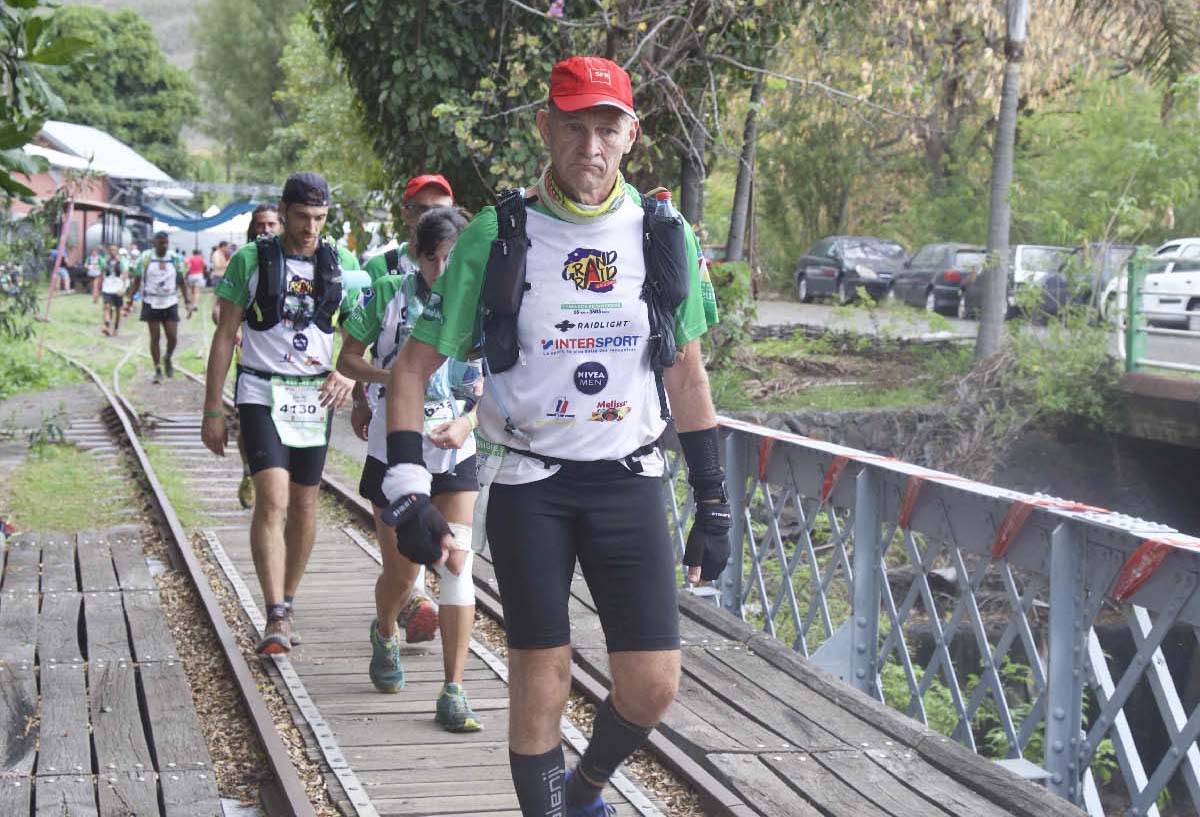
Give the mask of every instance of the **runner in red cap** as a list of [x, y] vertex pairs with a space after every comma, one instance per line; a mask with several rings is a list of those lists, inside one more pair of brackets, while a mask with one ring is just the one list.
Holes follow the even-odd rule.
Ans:
[[[645, 196], [624, 181], [619, 166], [640, 135], [629, 77], [617, 64], [599, 57], [571, 57], [552, 68], [548, 108], [537, 113], [537, 126], [551, 160], [540, 179], [523, 191], [504, 193], [496, 208], [484, 208], [460, 236], [425, 308], [392, 366], [386, 395], [388, 468], [381, 485], [388, 506], [380, 518], [396, 527], [402, 553], [416, 563], [455, 565], [454, 539], [430, 498], [432, 479], [422, 460], [425, 382], [446, 358], [465, 359], [482, 342], [488, 372], [477, 411], [477, 475], [491, 496], [477, 506], [474, 530], [485, 529], [504, 610], [510, 674], [509, 752], [512, 776], [523, 817], [603, 817], [612, 813], [600, 792], [620, 764], [639, 748], [669, 708], [677, 689], [681, 664], [675, 554], [660, 497], [665, 461], [657, 444], [672, 413], [698, 503], [684, 561], [689, 583], [716, 579], [729, 560], [729, 513], [716, 420], [699, 344], [708, 320], [697, 237], [671, 206], [667, 191]], [[613, 682], [611, 696], [597, 707], [591, 740], [577, 767], [566, 774], [559, 723], [570, 688], [571, 625], [568, 613], [575, 565], [581, 567], [604, 632]]]

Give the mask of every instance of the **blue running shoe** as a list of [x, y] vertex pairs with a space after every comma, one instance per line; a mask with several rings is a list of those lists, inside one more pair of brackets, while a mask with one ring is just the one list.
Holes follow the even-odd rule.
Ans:
[[[615, 817], [617, 808], [606, 803], [602, 795], [598, 794], [595, 800], [585, 805], [566, 805], [564, 812], [564, 817]], [[575, 771], [567, 771], [564, 781], [564, 793]]]
[[405, 674], [402, 666], [398, 633], [394, 633], [390, 639], [383, 639], [379, 634], [377, 620], [373, 620], [370, 629], [370, 639], [372, 646], [372, 657], [369, 667], [369, 676], [373, 684], [382, 693], [398, 693], [405, 685]]

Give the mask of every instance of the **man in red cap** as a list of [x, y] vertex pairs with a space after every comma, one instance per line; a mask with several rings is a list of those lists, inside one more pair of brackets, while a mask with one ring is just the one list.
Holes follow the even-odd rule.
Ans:
[[[717, 578], [729, 558], [729, 519], [715, 414], [698, 342], [712, 320], [706, 318], [698, 241], [661, 190], [649, 205], [619, 172], [639, 133], [629, 77], [617, 64], [599, 57], [571, 57], [552, 68], [548, 106], [536, 119], [551, 162], [530, 190], [502, 195], [496, 208], [484, 208], [460, 236], [445, 271], [393, 366], [387, 390], [389, 468], [383, 482], [390, 520], [414, 562], [454, 565], [453, 538], [429, 499], [431, 478], [420, 457], [425, 382], [447, 356], [463, 360], [481, 342], [487, 363], [484, 394], [477, 408], [479, 479], [491, 492], [482, 514], [504, 609], [510, 672], [509, 764], [524, 817], [601, 817], [609, 812], [600, 792], [617, 767], [644, 743], [675, 697], [681, 665], [674, 551], [660, 491], [665, 462], [657, 443], [672, 413], [698, 505], [684, 560], [689, 584]], [[568, 607], [576, 562], [582, 569], [604, 630], [613, 682], [611, 696], [597, 708], [591, 741], [578, 766], [566, 776], [558, 726], [570, 687], [571, 646]]]
[[444, 176], [437, 174], [424, 174], [411, 177], [406, 185], [402, 200], [401, 214], [407, 233], [407, 240], [401, 242], [396, 250], [380, 253], [367, 262], [365, 269], [373, 281], [384, 275], [414, 273], [418, 271], [417, 259], [413, 256], [410, 249], [420, 217], [433, 208], [453, 206], [454, 200], [452, 188]]

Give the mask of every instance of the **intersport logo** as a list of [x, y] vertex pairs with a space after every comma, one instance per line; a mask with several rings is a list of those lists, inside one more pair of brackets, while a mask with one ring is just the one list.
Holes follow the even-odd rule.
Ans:
[[553, 338], [544, 338], [540, 340], [542, 354], [548, 356], [563, 354], [619, 352], [637, 351], [640, 341], [640, 335], [619, 335], [617, 336], [596, 336]]

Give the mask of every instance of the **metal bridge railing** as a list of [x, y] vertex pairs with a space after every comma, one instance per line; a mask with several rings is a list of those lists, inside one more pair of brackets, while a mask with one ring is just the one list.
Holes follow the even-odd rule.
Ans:
[[[717, 584], [720, 604], [867, 693], [1047, 786], [1093, 814], [1160, 815], [1200, 813], [1200, 673], [1191, 662], [1200, 660], [1200, 541], [1162, 526], [1061, 499], [1022, 494], [868, 453], [723, 418], [727, 476], [734, 512], [733, 556]], [[691, 507], [678, 456], [671, 454], [664, 494], [681, 554]]]
[[[1147, 341], [1150, 336], [1193, 339], [1200, 345], [1200, 309], [1188, 308], [1180, 312], [1150, 311], [1145, 309], [1144, 296], [1151, 294], [1160, 298], [1172, 297], [1188, 307], [1197, 295], [1194, 291], [1179, 289], [1145, 289], [1148, 259], [1140, 250], [1127, 263], [1127, 298], [1123, 309], [1118, 311], [1117, 342], [1119, 356], [1124, 360], [1126, 372], [1136, 372], [1148, 367], [1190, 372], [1200, 372], [1200, 363], [1160, 360], [1147, 357], [1146, 351]], [[1148, 320], [1172, 321], [1183, 317], [1186, 322], [1187, 329], [1154, 327], [1149, 325]]]

